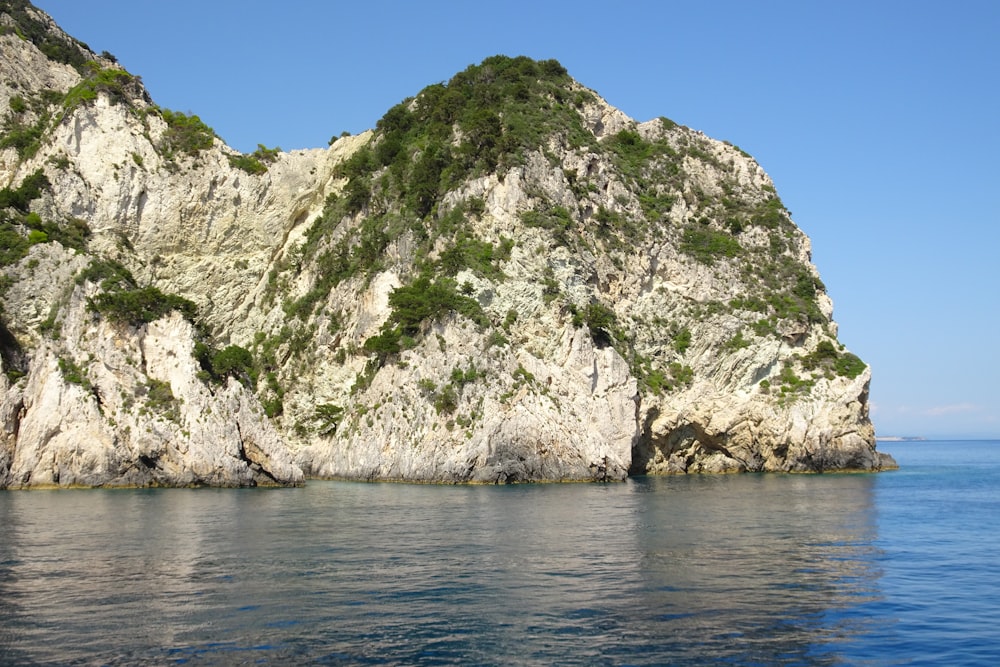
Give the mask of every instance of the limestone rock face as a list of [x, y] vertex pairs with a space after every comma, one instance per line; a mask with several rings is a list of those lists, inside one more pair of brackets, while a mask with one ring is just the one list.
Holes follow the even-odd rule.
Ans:
[[[351, 418], [341, 428], [336, 447], [326, 440], [310, 445], [299, 454], [305, 468], [312, 475], [352, 478], [493, 483], [538, 480], [623, 479], [627, 474], [636, 437], [636, 384], [622, 358], [612, 349], [595, 349], [588, 335], [565, 327], [552, 357], [546, 360], [509, 350], [484, 359], [482, 337], [456, 320], [437, 324], [431, 337], [402, 356], [402, 363], [380, 371], [364, 394], [379, 402], [361, 418]], [[456, 367], [463, 376], [457, 383], [451, 376]]]
[[274, 485], [302, 482], [302, 476], [279, 435], [264, 416], [255, 396], [233, 379], [214, 389], [198, 377], [199, 365], [192, 356], [195, 335], [192, 325], [176, 313], [137, 328], [111, 323], [89, 312], [85, 286], [75, 286], [63, 311], [59, 338], [41, 343], [32, 353], [28, 372], [12, 385], [5, 375], [2, 405], [4, 447], [0, 447], [0, 487], [75, 486], [165, 486], [188, 485], [237, 486]]
[[[792, 222], [763, 169], [743, 151], [662, 119], [639, 124], [567, 76], [557, 63], [494, 57], [392, 109], [372, 132], [339, 138], [326, 149], [240, 155], [196, 122], [155, 107], [137, 78], [74, 42], [33, 7], [26, 16], [0, 15], [0, 26], [32, 22], [76, 56], [54, 61], [14, 30], [0, 30], [1, 187], [16, 195], [44, 174], [43, 188], [1, 212], [4, 226], [27, 242], [5, 254], [2, 330], [0, 486], [296, 484], [307, 477], [476, 483], [623, 479], [627, 474], [760, 471], [877, 470], [894, 464], [877, 450], [868, 411], [869, 368], [837, 342], [831, 303], [811, 261], [809, 241]], [[107, 304], [133, 308], [149, 294], [176, 306], [131, 319]], [[228, 366], [214, 352], [228, 347], [253, 362]], [[481, 99], [502, 100], [503, 112], [467, 107]]]

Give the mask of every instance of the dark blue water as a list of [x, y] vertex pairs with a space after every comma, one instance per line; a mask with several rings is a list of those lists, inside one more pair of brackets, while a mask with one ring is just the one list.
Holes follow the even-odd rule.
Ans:
[[0, 492], [0, 664], [259, 664], [796, 665], [995, 665], [1000, 654], [1000, 442], [931, 442], [887, 445], [902, 466], [901, 471], [872, 475], [674, 477], [634, 479], [624, 484], [451, 487], [314, 482], [298, 490], [121, 490]]

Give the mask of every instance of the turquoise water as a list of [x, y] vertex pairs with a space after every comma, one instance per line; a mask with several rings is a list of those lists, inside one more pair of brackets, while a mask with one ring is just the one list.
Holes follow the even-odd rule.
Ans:
[[623, 484], [460, 487], [314, 482], [304, 488], [267, 490], [123, 490], [0, 492], [0, 664], [259, 664], [796, 665], [994, 665], [1000, 658], [1000, 442], [928, 442], [887, 444], [903, 469], [876, 475], [674, 477], [633, 479]]

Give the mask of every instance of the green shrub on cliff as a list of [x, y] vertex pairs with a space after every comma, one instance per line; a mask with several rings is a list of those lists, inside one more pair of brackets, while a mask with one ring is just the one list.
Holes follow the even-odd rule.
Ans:
[[599, 302], [591, 302], [581, 309], [574, 309], [572, 322], [575, 327], [586, 325], [593, 341], [599, 347], [606, 347], [611, 345], [615, 342], [617, 327], [617, 317], [613, 310]]
[[231, 155], [228, 159], [231, 166], [238, 168], [251, 174], [260, 174], [266, 172], [270, 164], [274, 162], [281, 151], [278, 147], [270, 149], [262, 144], [258, 144], [258, 148], [251, 154]]
[[58, 367], [64, 379], [68, 382], [79, 385], [89, 392], [92, 388], [92, 384], [83, 368], [71, 360], [64, 358], [58, 358]]
[[0, 267], [7, 266], [15, 263], [24, 257], [32, 244], [26, 236], [19, 230], [17, 226], [6, 220], [0, 221]]
[[680, 248], [682, 252], [690, 255], [699, 262], [710, 265], [714, 264], [718, 259], [735, 257], [742, 252], [742, 248], [738, 240], [731, 234], [713, 229], [704, 225], [699, 224], [689, 226], [684, 230]]
[[85, 64], [84, 71], [85, 75], [82, 81], [68, 91], [63, 100], [63, 106], [65, 110], [69, 111], [80, 105], [93, 101], [101, 93], [106, 94], [113, 103], [128, 103], [132, 97], [138, 94], [138, 79], [123, 69], [117, 68], [102, 68], [97, 62], [90, 61]]
[[451, 312], [462, 314], [480, 326], [485, 327], [491, 324], [477, 301], [460, 293], [454, 280], [443, 277], [435, 279], [425, 273], [408, 285], [397, 288], [389, 295], [389, 305], [393, 309], [390, 316], [378, 334], [367, 339], [364, 344], [364, 350], [375, 355], [383, 362], [388, 356], [401, 352], [404, 338], [416, 336], [424, 323], [436, 320]]
[[176, 310], [186, 319], [194, 324], [197, 310], [195, 303], [178, 295], [165, 293], [154, 286], [138, 287], [133, 276], [125, 266], [114, 260], [95, 260], [76, 276], [76, 284], [88, 282], [99, 284], [102, 292], [92, 299], [91, 306], [94, 310], [113, 320], [135, 326], [149, 323]]
[[30, 202], [40, 197], [43, 192], [51, 189], [51, 183], [42, 169], [38, 169], [23, 180], [21, 184], [15, 189], [7, 188], [0, 189], [0, 210], [7, 208], [13, 208], [25, 214], [29, 213]]
[[36, 122], [29, 124], [12, 116], [7, 118], [4, 124], [3, 130], [0, 134], [0, 149], [14, 147], [20, 158], [25, 159], [32, 157], [37, 151], [48, 120], [47, 115], [42, 115]]
[[329, 436], [334, 434], [342, 420], [345, 411], [343, 407], [333, 404], [326, 403], [315, 406], [313, 418], [317, 423], [317, 431], [319, 435], [325, 436]]
[[161, 153], [170, 160], [180, 153], [195, 155], [200, 151], [213, 147], [215, 132], [209, 127], [196, 115], [188, 115], [162, 108], [161, 115], [167, 126], [158, 146]]
[[0, 192], [0, 266], [11, 265], [26, 256], [31, 246], [36, 244], [57, 241], [66, 248], [84, 251], [91, 231], [84, 221], [74, 218], [65, 221], [61, 224], [43, 220], [39, 214], [30, 210], [31, 202], [42, 196], [51, 186], [42, 169], [32, 172], [17, 188], [3, 188]]
[[825, 340], [820, 342], [814, 350], [803, 358], [802, 363], [804, 368], [808, 370], [824, 370], [831, 371], [836, 375], [853, 379], [857, 377], [867, 368], [867, 364], [853, 353], [840, 351], [831, 341]]
[[111, 319], [137, 326], [157, 320], [175, 310], [180, 312], [185, 318], [193, 322], [196, 314], [196, 307], [193, 302], [177, 295], [164, 293], [153, 285], [146, 287], [99, 294], [94, 298], [93, 303], [96, 310]]
[[173, 393], [171, 386], [168, 382], [149, 377], [145, 383], [136, 388], [140, 393], [145, 395], [144, 410], [148, 410], [159, 416], [179, 423], [180, 417], [177, 400]]
[[248, 387], [252, 387], [256, 385], [257, 370], [254, 358], [250, 351], [238, 345], [230, 345], [221, 350], [216, 350], [202, 340], [195, 344], [194, 354], [202, 369], [202, 378], [222, 382], [228, 377], [232, 377]]

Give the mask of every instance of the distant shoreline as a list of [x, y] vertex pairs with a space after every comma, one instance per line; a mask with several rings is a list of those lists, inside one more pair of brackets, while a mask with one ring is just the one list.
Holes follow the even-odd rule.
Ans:
[[949, 438], [937, 436], [928, 437], [922, 436], [876, 436], [876, 442], [881, 443], [887, 442], [894, 443], [919, 442], [995, 442], [1000, 443], [1000, 436], [996, 437], [969, 437], [971, 436]]

